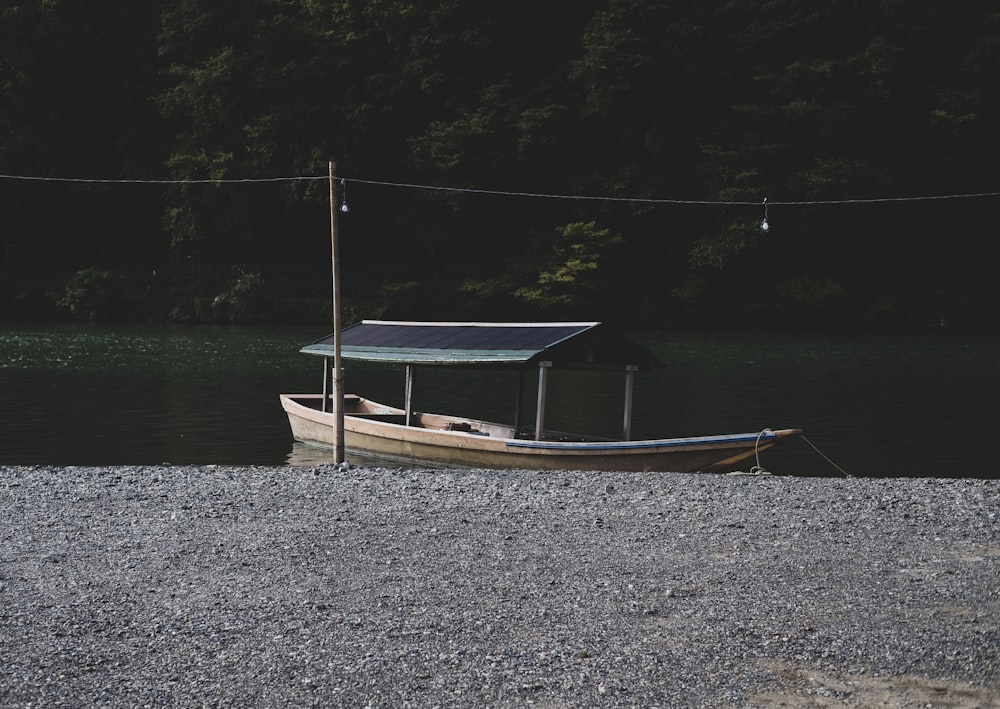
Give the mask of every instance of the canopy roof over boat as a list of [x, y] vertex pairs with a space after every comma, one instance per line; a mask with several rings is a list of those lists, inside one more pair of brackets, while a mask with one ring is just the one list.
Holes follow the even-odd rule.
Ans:
[[[527, 367], [550, 361], [555, 368], [620, 369], [629, 366], [645, 369], [664, 365], [641, 345], [606, 328], [599, 322], [495, 323], [477, 322], [412, 322], [365, 320], [341, 331], [341, 357], [346, 359], [408, 364], [473, 367]], [[301, 349], [303, 353], [328, 357], [333, 357], [333, 334]]]

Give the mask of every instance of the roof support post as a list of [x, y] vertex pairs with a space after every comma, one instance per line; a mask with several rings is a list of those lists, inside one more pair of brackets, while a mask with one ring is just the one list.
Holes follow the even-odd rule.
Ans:
[[326, 412], [328, 403], [329, 396], [330, 376], [331, 372], [330, 367], [330, 357], [323, 357], [323, 382], [321, 406], [321, 412]]
[[513, 422], [514, 436], [516, 438], [520, 429], [520, 421], [521, 417], [523, 393], [525, 373], [525, 369], [518, 369], [518, 383], [516, 395], [514, 418]]
[[404, 408], [405, 412], [404, 425], [410, 426], [413, 412], [412, 403], [413, 392], [415, 376], [415, 367], [411, 364], [407, 364], [405, 370], [405, 383]]
[[633, 400], [633, 395], [635, 372], [639, 370], [637, 365], [626, 365], [625, 392], [624, 417], [623, 426], [623, 441], [631, 441], [631, 429]]
[[535, 440], [542, 440], [544, 431], [544, 422], [547, 380], [547, 373], [552, 364], [551, 360], [539, 362], [538, 386], [536, 417]]

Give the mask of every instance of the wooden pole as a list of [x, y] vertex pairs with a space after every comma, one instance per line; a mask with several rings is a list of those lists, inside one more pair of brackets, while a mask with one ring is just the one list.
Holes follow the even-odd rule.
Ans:
[[344, 407], [343, 374], [341, 355], [341, 320], [339, 264], [339, 230], [335, 178], [336, 164], [330, 160], [329, 165], [329, 178], [331, 229], [333, 336], [332, 408], [334, 425], [333, 452], [335, 465], [344, 462]]

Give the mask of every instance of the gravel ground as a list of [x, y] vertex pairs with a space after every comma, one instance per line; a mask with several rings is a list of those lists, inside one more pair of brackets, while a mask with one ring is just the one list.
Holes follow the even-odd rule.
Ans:
[[839, 479], [798, 477], [358, 468], [158, 467], [0, 467], [0, 706], [39, 706], [662, 707], [1000, 707], [1000, 481], [971, 479]]

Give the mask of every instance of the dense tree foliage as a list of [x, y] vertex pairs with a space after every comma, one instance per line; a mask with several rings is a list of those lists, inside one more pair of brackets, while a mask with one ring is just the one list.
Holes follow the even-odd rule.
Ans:
[[0, 0], [0, 174], [123, 181], [82, 182], [1, 179], [0, 315], [252, 320], [323, 317], [329, 277], [327, 162], [335, 159], [351, 211], [341, 216], [344, 289], [353, 315], [427, 318], [603, 318], [629, 325], [914, 327], [942, 323], [993, 329], [1000, 307], [990, 256], [1000, 151], [1000, 10], [986, 0], [843, 0], [831, 3], [664, 0], [555, 0], [546, 3], [372, 0]]

